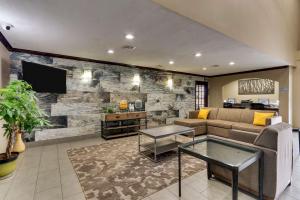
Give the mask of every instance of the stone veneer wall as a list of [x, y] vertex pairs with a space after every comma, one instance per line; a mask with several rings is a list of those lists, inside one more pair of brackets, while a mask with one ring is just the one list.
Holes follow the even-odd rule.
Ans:
[[[11, 71], [11, 79], [17, 79], [22, 77], [22, 60], [55, 67], [67, 70], [67, 94], [38, 93], [41, 107], [45, 110], [50, 117], [53, 127], [35, 132], [35, 141], [90, 134], [96, 134], [101, 132], [100, 121], [100, 115], [103, 111], [103, 107], [110, 105], [115, 105], [122, 99], [133, 101], [140, 99], [145, 102], [145, 109], [147, 112], [149, 122], [149, 126], [155, 126], [163, 124], [171, 124], [175, 119], [186, 117], [189, 111], [194, 110], [195, 101], [194, 86], [196, 81], [203, 81], [205, 77], [197, 76], [192, 76], [175, 73], [171, 73], [147, 69], [143, 69], [133, 68], [115, 65], [110, 65], [88, 62], [65, 59], [13, 52], [10, 56], [12, 62]], [[93, 75], [92, 81], [87, 83], [83, 82], [82, 78], [83, 70], [91, 70]], [[131, 83], [135, 74], [139, 74], [141, 79], [140, 89]], [[172, 76], [174, 84], [173, 91], [166, 86], [167, 81]]]

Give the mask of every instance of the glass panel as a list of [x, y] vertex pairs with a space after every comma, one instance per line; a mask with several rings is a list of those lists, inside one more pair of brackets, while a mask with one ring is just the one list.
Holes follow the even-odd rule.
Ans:
[[241, 164], [254, 156], [255, 156], [255, 152], [252, 152], [240, 149], [237, 147], [231, 147], [224, 144], [220, 144], [220, 143], [208, 140], [209, 141], [205, 141], [198, 143], [197, 142], [194, 146], [192, 145], [184, 148], [211, 159], [215, 160], [228, 164], [228, 165], [237, 166], [241, 165]]

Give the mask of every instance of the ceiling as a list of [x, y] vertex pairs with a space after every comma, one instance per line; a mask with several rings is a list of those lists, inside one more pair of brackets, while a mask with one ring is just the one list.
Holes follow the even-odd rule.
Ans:
[[[0, 0], [0, 23], [9, 23], [15, 26], [11, 31], [0, 30], [14, 48], [18, 48], [65, 55], [143, 66], [204, 75], [216, 75], [286, 65], [285, 61], [278, 59], [247, 46], [218, 32], [168, 10], [149, 0], [91, 0], [87, 1], [79, 0], [53, 0], [49, 1], [31, 0]], [[125, 50], [120, 47], [124, 45], [136, 46], [136, 50]], [[133, 33], [135, 38], [131, 41], [124, 39], [127, 33]], [[202, 52], [202, 56], [198, 58], [194, 57], [195, 52]], [[116, 52], [111, 55], [106, 52], [111, 48]], [[172, 65], [167, 64], [170, 59], [176, 62]], [[229, 66], [230, 61], [236, 62], [235, 66]], [[221, 67], [210, 67], [217, 64]], [[203, 70], [204, 66], [208, 70]]]

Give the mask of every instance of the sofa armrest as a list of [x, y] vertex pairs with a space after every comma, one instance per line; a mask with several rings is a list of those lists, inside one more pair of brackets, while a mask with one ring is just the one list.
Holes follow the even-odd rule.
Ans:
[[[270, 133], [270, 137], [276, 137], [278, 142], [278, 146], [275, 151], [275, 149], [266, 147], [266, 145], [263, 146], [257, 142], [257, 144], [251, 144], [243, 142], [225, 138], [214, 136], [209, 136], [220, 139], [233, 142], [262, 150], [264, 154], [264, 196], [265, 196], [271, 199], [277, 199], [291, 181], [292, 173], [292, 165], [293, 161], [292, 156], [292, 130], [288, 124], [284, 123], [278, 127], [274, 127], [271, 129], [277, 129], [277, 134], [272, 133], [271, 131], [263, 133], [263, 135]], [[242, 184], [247, 188], [253, 191], [257, 191], [257, 183], [258, 165], [257, 163], [242, 171], [240, 175]], [[229, 173], [228, 178], [231, 178], [231, 173]], [[216, 172], [222, 172], [219, 168]], [[220, 174], [224, 176], [224, 173]]]
[[255, 140], [254, 143], [254, 145], [260, 146], [268, 148], [275, 150], [278, 150], [279, 146], [281, 146], [288, 142], [292, 142], [293, 141], [292, 138], [293, 137], [292, 133], [292, 129], [290, 125], [286, 123], [282, 122], [277, 124], [268, 126], [264, 128]]
[[198, 118], [199, 110], [195, 111], [190, 111], [189, 114], [189, 119], [197, 119]]
[[267, 126], [277, 124], [282, 122], [282, 116], [275, 116], [271, 118], [267, 118], [266, 123]]

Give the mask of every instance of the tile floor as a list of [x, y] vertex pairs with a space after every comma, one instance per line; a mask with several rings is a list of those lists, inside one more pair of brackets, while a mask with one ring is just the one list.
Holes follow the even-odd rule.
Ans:
[[[81, 200], [85, 199], [75, 173], [67, 156], [66, 150], [73, 147], [78, 147], [99, 144], [105, 141], [97, 138], [95, 139], [88, 139], [80, 141], [60, 144], [37, 147], [28, 148], [26, 152], [22, 154], [18, 160], [18, 167], [14, 175], [8, 179], [4, 180], [0, 180], [0, 200]], [[182, 191], [183, 193], [180, 199], [177, 195], [177, 184], [172, 185], [144, 199], [146, 200], [196, 200], [227, 200], [231, 199], [231, 188], [217, 181], [208, 181], [206, 177], [206, 171], [202, 171], [188, 178], [183, 180]], [[300, 159], [297, 160], [294, 170], [292, 186], [286, 189], [279, 200], [300, 200]], [[254, 199], [244, 194], [239, 192], [239, 199], [246, 200]]]

